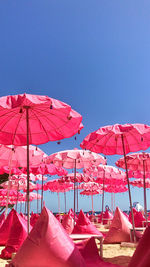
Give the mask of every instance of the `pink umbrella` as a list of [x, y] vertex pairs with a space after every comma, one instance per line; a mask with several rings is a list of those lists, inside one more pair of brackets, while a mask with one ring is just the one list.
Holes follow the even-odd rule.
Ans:
[[128, 191], [128, 188], [124, 186], [119, 185], [121, 186], [108, 185], [107, 186], [106, 185], [104, 189], [105, 191], [106, 192], [113, 193], [111, 192], [116, 193], [120, 193]]
[[[25, 146], [19, 146], [19, 147], [12, 145], [1, 145], [0, 143], [0, 167], [4, 169], [5, 167], [2, 166], [8, 166], [9, 170], [9, 176], [8, 181], [10, 178], [11, 172], [11, 168], [18, 167], [22, 167], [26, 166], [27, 162], [27, 147]], [[47, 156], [42, 150], [34, 146], [30, 145], [29, 148], [29, 164], [33, 164], [32, 165], [41, 163], [42, 160], [44, 156]], [[8, 204], [7, 206], [6, 204], [6, 208], [5, 217], [7, 214]], [[8, 188], [8, 198], [9, 196], [9, 186]]]
[[[147, 209], [146, 192], [145, 175], [146, 172], [150, 172], [150, 153], [147, 153], [143, 152], [141, 153], [137, 153], [131, 154], [126, 156], [127, 168], [132, 171], [143, 171], [143, 178], [144, 198], [144, 207], [146, 223], [147, 221]], [[124, 160], [123, 159], [119, 159], [116, 163], [116, 165], [122, 168], [125, 168]]]
[[52, 192], [57, 192], [58, 198], [58, 210], [60, 214], [60, 203], [59, 194], [60, 192], [64, 193], [65, 201], [65, 213], [66, 211], [66, 192], [73, 189], [73, 184], [71, 183], [60, 182], [60, 180], [53, 180], [46, 182], [43, 187], [44, 190], [50, 190]]
[[[85, 151], [77, 149], [73, 149], [75, 150], [70, 150], [62, 151], [55, 153], [47, 157], [46, 162], [49, 163], [53, 163], [57, 166], [60, 166], [70, 169], [74, 168], [74, 216], [75, 216], [75, 187], [76, 173], [76, 169], [86, 168], [91, 166], [92, 165], [106, 164], [106, 159], [100, 155], [93, 153], [90, 151]], [[74, 221], [75, 221], [75, 217], [74, 217]]]
[[101, 194], [102, 192], [101, 190], [97, 190], [87, 189], [83, 190], [85, 191], [80, 192], [81, 195], [85, 195], [89, 196], [90, 195], [91, 196], [92, 204], [92, 214], [94, 212], [93, 205], [93, 195]]
[[47, 96], [42, 96], [26, 94], [22, 94], [20, 95], [8, 96], [0, 98], [0, 143], [7, 145], [15, 145], [19, 146], [23, 145], [27, 145], [27, 175], [28, 177], [27, 192], [28, 228], [29, 233], [29, 216], [30, 212], [29, 205], [29, 144], [42, 144], [51, 141], [62, 140], [60, 139], [68, 138], [80, 131], [83, 127], [81, 124], [82, 116], [75, 111], [68, 105], [60, 101], [50, 98]]
[[[9, 169], [13, 167], [26, 167], [27, 165], [27, 147], [25, 146], [4, 145], [0, 144], [0, 167], [7, 166], [8, 166]], [[43, 157], [44, 157], [48, 156], [39, 148], [35, 146], [31, 145], [29, 147], [29, 164], [32, 165], [37, 165], [41, 163], [43, 159]]]
[[[144, 183], [143, 179], [137, 179], [133, 181], [130, 181], [130, 184], [133, 186], [140, 187], [138, 188], [144, 187]], [[150, 188], [150, 179], [145, 179], [145, 186], [146, 188]]]
[[117, 124], [113, 125], [112, 125], [99, 128], [97, 131], [93, 132], [86, 137], [83, 141], [80, 146], [84, 149], [85, 148], [98, 153], [102, 153], [106, 155], [113, 155], [115, 154], [124, 155], [124, 159], [126, 167], [126, 171], [129, 193], [129, 197], [130, 205], [132, 216], [133, 231], [134, 235], [134, 240], [136, 240], [135, 235], [135, 229], [134, 220], [131, 197], [130, 186], [128, 177], [128, 173], [126, 161], [126, 154], [130, 152], [134, 152], [147, 149], [150, 145], [150, 128], [148, 125], [140, 124], [125, 124], [123, 125]]
[[60, 182], [70, 182], [75, 183], [73, 182], [77, 183], [81, 183], [83, 182], [85, 183], [89, 182], [93, 182], [95, 179], [92, 177], [86, 175], [86, 176], [82, 173], [78, 173], [77, 171], [75, 179], [74, 177], [74, 173], [68, 173], [68, 175], [60, 177]]
[[85, 174], [90, 175], [96, 178], [96, 182], [101, 184], [103, 185], [103, 189], [102, 206], [102, 221], [103, 223], [103, 219], [104, 201], [104, 188], [105, 184], [110, 184], [114, 183], [118, 185], [121, 184], [126, 183], [126, 176], [125, 172], [124, 172], [120, 170], [115, 167], [107, 165], [108, 166], [101, 165], [100, 166], [96, 166], [88, 169], [85, 169], [84, 172]]

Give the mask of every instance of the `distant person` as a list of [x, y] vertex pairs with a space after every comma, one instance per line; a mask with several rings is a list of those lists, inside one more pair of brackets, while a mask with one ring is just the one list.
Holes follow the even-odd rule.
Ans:
[[144, 213], [144, 207], [143, 209], [142, 204], [141, 206], [139, 202], [134, 202], [133, 205], [134, 208], [139, 212], [139, 211], [143, 213], [142, 214]]

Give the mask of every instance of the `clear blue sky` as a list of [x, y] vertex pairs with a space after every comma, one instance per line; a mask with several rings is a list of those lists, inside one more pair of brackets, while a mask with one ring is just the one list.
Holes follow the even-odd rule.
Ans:
[[[46, 153], [50, 154], [56, 151], [78, 147], [82, 140], [88, 133], [97, 129], [102, 126], [117, 123], [145, 123], [150, 125], [150, 50], [150, 2], [145, 0], [128, 0], [124, 1], [118, 0], [82, 0], [78, 1], [68, 0], [29, 0], [8, 0], [6, 1], [1, 1], [0, 8], [0, 96], [11, 94], [27, 93], [36, 94], [47, 95], [65, 102], [69, 104], [83, 116], [84, 129], [81, 132], [76, 141], [72, 138], [67, 140], [63, 140], [61, 144], [49, 143], [41, 146]], [[57, 194], [46, 193], [45, 198], [47, 206], [55, 212], [57, 209]], [[125, 194], [116, 196], [116, 203], [123, 209], [129, 209], [128, 193]], [[143, 205], [143, 197], [142, 190], [136, 189], [132, 189], [133, 201], [140, 201]], [[80, 198], [80, 205], [85, 211], [91, 204], [90, 198]], [[94, 197], [94, 204], [95, 210], [98, 210], [101, 205], [100, 197]], [[108, 157], [108, 164], [114, 165], [115, 161], [120, 157], [117, 156]], [[73, 202], [72, 193], [68, 193], [68, 209]], [[106, 194], [106, 204], [110, 204], [110, 195]], [[61, 209], [64, 210], [63, 199], [61, 202]]]

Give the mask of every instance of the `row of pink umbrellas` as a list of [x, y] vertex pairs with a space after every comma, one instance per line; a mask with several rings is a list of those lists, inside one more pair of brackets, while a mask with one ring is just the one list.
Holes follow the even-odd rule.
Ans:
[[[24, 95], [9, 96], [0, 98], [0, 143], [7, 145], [14, 145], [18, 146], [27, 145], [27, 178], [28, 214], [29, 219], [29, 162], [30, 157], [29, 148], [29, 144], [41, 144], [50, 141], [62, 140], [60, 139], [71, 137], [82, 129], [82, 116], [73, 110], [72, 110], [70, 106], [64, 103], [46, 96], [38, 96], [23, 94]], [[150, 127], [143, 124], [132, 124], [120, 125], [118, 124], [113, 126], [105, 126], [90, 134], [85, 138], [81, 144], [82, 149], [88, 149], [93, 152], [100, 153], [107, 155], [111, 155], [115, 154], [124, 155], [125, 164], [129, 194], [130, 205], [132, 214], [133, 227], [134, 229], [134, 221], [131, 196], [126, 158], [126, 154], [130, 152], [134, 152], [147, 149], [150, 145]], [[74, 173], [76, 176], [77, 163], [80, 163], [80, 160], [74, 159]], [[29, 220], [28, 221], [28, 230], [29, 228]]]

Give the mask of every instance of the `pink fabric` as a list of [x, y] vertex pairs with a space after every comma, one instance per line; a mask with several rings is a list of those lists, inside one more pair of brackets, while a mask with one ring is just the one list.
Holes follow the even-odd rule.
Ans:
[[77, 267], [75, 266], [85, 267], [85, 262], [79, 251], [75, 246], [73, 242], [65, 231], [64, 229], [54, 216], [48, 209], [44, 207], [40, 216], [40, 217], [32, 230], [22, 245], [20, 249], [12, 261], [8, 266], [19, 267], [47, 267], [51, 266], [64, 267]]
[[[108, 221], [113, 219], [113, 215], [110, 211], [106, 210], [107, 211], [103, 212], [103, 220], [104, 218], [103, 223], [104, 225], [109, 223], [108, 222]], [[98, 222], [101, 223], [102, 221], [102, 212], [98, 217]]]
[[12, 253], [17, 252], [23, 243], [27, 236], [27, 223], [15, 210], [13, 213], [13, 220], [12, 225], [10, 230], [8, 239], [5, 247], [1, 252], [0, 258], [7, 259], [11, 258], [12, 254]]
[[120, 124], [116, 124], [114, 125], [110, 125], [102, 127], [95, 131], [91, 133], [86, 137], [85, 138], [80, 145], [82, 149], [88, 149], [94, 152], [98, 153], [102, 153], [106, 155], [115, 155], [113, 154], [123, 155], [122, 136], [121, 138], [122, 134], [124, 137], [124, 141], [125, 151], [127, 155], [130, 152], [134, 152], [147, 149], [150, 145], [150, 126], [143, 124], [126, 124], [122, 125]]
[[71, 169], [75, 167], [75, 159], [76, 161], [76, 167], [77, 169], [90, 167], [92, 164], [97, 165], [102, 164], [106, 164], [106, 159], [102, 156], [95, 153], [93, 153], [89, 151], [85, 151], [77, 149], [73, 149], [75, 150], [68, 150], [62, 151], [52, 154], [48, 157], [47, 158], [46, 162], [49, 163], [53, 163], [57, 166], [64, 167], [68, 169]]
[[62, 224], [67, 233], [70, 234], [72, 233], [74, 226], [74, 221], [72, 217], [68, 214], [63, 216]]
[[0, 216], [0, 229], [5, 220], [5, 212], [3, 212]]
[[[143, 171], [143, 160], [144, 162], [145, 168], [145, 172], [149, 172], [150, 170], [150, 153], [147, 153], [143, 152], [141, 153], [136, 153], [128, 155], [126, 157], [128, 169], [131, 171]], [[122, 159], [119, 159], [116, 163], [117, 166], [121, 168], [125, 169], [125, 165], [124, 158], [120, 158]], [[140, 176], [139, 178], [141, 178]]]
[[134, 267], [132, 266], [139, 267], [149, 267], [150, 265], [150, 226], [148, 226], [143, 235], [134, 253], [128, 266], [129, 267]]
[[75, 225], [72, 233], [75, 234], [92, 234], [101, 235], [103, 236], [101, 232], [97, 230], [97, 229], [91, 222], [88, 218], [83, 212], [81, 209], [80, 211], [77, 222], [76, 221], [76, 225]]
[[13, 144], [18, 146], [27, 144], [26, 135], [26, 108], [28, 105], [29, 123], [30, 132], [29, 139], [29, 144], [41, 144], [45, 143], [49, 141], [53, 141], [60, 140], [64, 138], [68, 138], [72, 136], [82, 129], [83, 125], [81, 124], [82, 116], [71, 108], [70, 106], [58, 100], [56, 100], [47, 96], [36, 95], [26, 94], [22, 94], [18, 95], [14, 95], [10, 96], [0, 97], [0, 137], [1, 143], [6, 145]]
[[40, 215], [35, 213], [31, 213], [30, 222], [30, 223], [33, 228], [38, 219]]
[[[134, 215], [135, 228], [136, 227], [143, 227], [142, 221], [145, 221], [145, 217], [144, 216], [141, 212], [141, 211], [138, 212], [135, 208], [133, 213]], [[132, 224], [132, 216], [130, 211], [129, 216], [129, 220]]]
[[129, 242], [130, 240], [130, 228], [132, 228], [132, 226], [130, 222], [129, 222], [127, 218], [119, 208], [117, 207], [115, 212], [113, 220], [110, 226], [110, 230], [109, 231], [106, 235], [105, 240], [104, 238], [104, 243], [114, 243]]
[[61, 182], [60, 179], [54, 179], [56, 180], [51, 180], [45, 183], [43, 187], [44, 190], [47, 191], [45, 190], [50, 190], [50, 191], [59, 193], [60, 192], [66, 192], [73, 189], [73, 183], [69, 183]]
[[118, 267], [120, 265], [114, 265], [110, 263], [104, 262], [100, 256], [99, 255], [96, 243], [95, 244], [95, 240], [92, 236], [92, 238], [86, 240], [78, 243], [76, 245], [79, 249], [80, 252], [85, 260], [86, 264], [86, 267], [109, 267], [114, 266]]
[[[15, 146], [9, 145], [11, 146], [4, 145], [0, 145], [0, 167], [7, 166], [9, 166], [11, 161], [11, 167], [26, 167], [27, 165], [27, 147], [25, 146]], [[38, 148], [35, 146], [30, 145], [29, 148], [29, 164], [32, 165], [39, 165], [43, 158], [43, 156], [48, 156], [39, 148]], [[14, 126], [16, 126], [15, 124]]]
[[[95, 181], [94, 177], [89, 176], [85, 175], [82, 174], [84, 173], [76, 173], [76, 178], [74, 174], [75, 173], [70, 173], [65, 176], [62, 176], [59, 180], [62, 182], [67, 182], [67, 183], [71, 182], [74, 183], [74, 181], [80, 183], [86, 183]], [[79, 187], [80, 189], [80, 184]]]
[[8, 215], [6, 219], [0, 228], [0, 245], [6, 245], [8, 239], [12, 224], [13, 219], [13, 215], [15, 212], [15, 211], [13, 208], [10, 213]]
[[62, 215], [60, 214], [56, 214], [56, 217], [59, 222], [63, 221], [62, 220]]
[[[68, 213], [73, 219], [74, 217], [74, 212], [71, 208]], [[75, 222], [78, 218], [78, 217], [75, 213]]]

